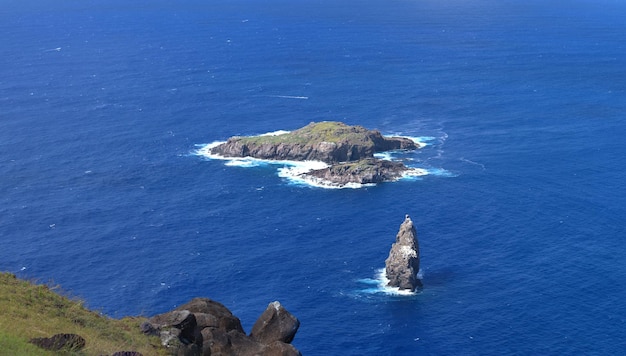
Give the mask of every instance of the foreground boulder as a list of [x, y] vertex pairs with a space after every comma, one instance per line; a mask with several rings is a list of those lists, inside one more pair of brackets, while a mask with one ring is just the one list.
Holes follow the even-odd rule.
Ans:
[[300, 325], [299, 320], [290, 313], [277, 301], [276, 301], [269, 304], [267, 308], [258, 319], [251, 330], [250, 337], [259, 342], [268, 344], [277, 341], [285, 343], [290, 343], [293, 339]]
[[401, 225], [394, 244], [393, 244], [388, 257], [385, 262], [386, 268], [386, 276], [389, 281], [388, 286], [399, 288], [401, 290], [407, 290], [414, 291], [418, 288], [422, 287], [422, 283], [417, 277], [420, 265], [420, 260], [419, 247], [416, 230], [409, 216], [410, 215], [406, 215], [405, 220]]
[[245, 356], [249, 355], [278, 356], [296, 356], [301, 354], [291, 343], [299, 326], [299, 321], [278, 302], [271, 303], [255, 323], [250, 336], [245, 334], [239, 319], [230, 312], [224, 305], [207, 298], [195, 298], [188, 303], [179, 307], [175, 310], [155, 316], [141, 326], [142, 330], [146, 333], [159, 335], [163, 344], [173, 355], [200, 355]]

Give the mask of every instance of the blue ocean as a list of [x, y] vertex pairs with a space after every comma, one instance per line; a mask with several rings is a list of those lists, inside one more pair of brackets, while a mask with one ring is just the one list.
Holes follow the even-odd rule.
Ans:
[[[346, 0], [62, 1], [6, 0], [0, 10], [0, 269], [40, 283], [51, 283], [109, 317], [163, 313], [198, 296], [221, 302], [240, 318], [246, 332], [270, 302], [278, 300], [302, 322], [293, 344], [305, 355], [614, 355], [626, 351], [626, 20], [626, 3], [618, 0]], [[199, 154], [203, 146], [229, 137], [296, 129], [315, 121], [341, 121], [390, 134], [419, 138], [428, 145], [404, 158], [429, 174], [374, 186], [330, 190], [294, 181], [281, 174], [282, 166], [262, 163], [238, 165]], [[400, 295], [381, 286], [380, 273], [406, 213], [418, 228], [424, 289], [412, 295]]]

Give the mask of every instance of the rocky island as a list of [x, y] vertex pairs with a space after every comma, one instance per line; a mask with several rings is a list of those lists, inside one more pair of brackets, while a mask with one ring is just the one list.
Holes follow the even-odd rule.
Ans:
[[374, 153], [396, 150], [413, 150], [420, 147], [418, 143], [406, 137], [386, 137], [376, 130], [369, 130], [361, 126], [350, 126], [340, 122], [319, 122], [312, 123], [295, 131], [273, 135], [249, 136], [236, 136], [210, 149], [211, 154], [226, 157], [249, 157], [268, 160], [313, 161], [321, 161], [328, 165], [324, 168], [312, 170], [303, 174], [309, 179], [340, 186], [351, 183], [366, 184], [397, 180], [406, 174], [418, 171], [406, 166], [402, 163], [374, 158]]
[[418, 288], [422, 288], [422, 282], [417, 276], [420, 266], [420, 256], [416, 230], [410, 217], [407, 214], [404, 221], [401, 225], [395, 241], [393, 244], [388, 257], [385, 262], [386, 268], [386, 276], [389, 281], [388, 286], [399, 288], [401, 290], [407, 290], [414, 291]]

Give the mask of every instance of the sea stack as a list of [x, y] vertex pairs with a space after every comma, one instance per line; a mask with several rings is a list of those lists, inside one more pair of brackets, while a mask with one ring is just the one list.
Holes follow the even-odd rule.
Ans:
[[387, 285], [393, 287], [397, 287], [401, 290], [406, 290], [415, 291], [416, 288], [422, 287], [422, 282], [416, 277], [419, 271], [420, 261], [419, 247], [416, 230], [408, 214], [407, 214], [404, 221], [401, 225], [395, 241], [392, 246], [388, 257], [385, 262], [386, 268], [386, 276], [389, 281]]

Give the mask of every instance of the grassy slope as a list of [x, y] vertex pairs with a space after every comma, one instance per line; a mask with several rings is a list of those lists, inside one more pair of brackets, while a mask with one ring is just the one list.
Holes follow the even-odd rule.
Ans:
[[315, 144], [321, 142], [351, 142], [354, 144], [372, 144], [366, 139], [364, 134], [369, 130], [359, 126], [350, 126], [340, 122], [319, 122], [317, 123], [312, 123], [302, 128], [289, 133], [276, 136], [262, 136], [238, 137], [244, 142], [258, 144], [268, 143], [273, 144], [285, 143], [304, 144]]
[[44, 285], [37, 285], [18, 279], [14, 275], [0, 272], [0, 354], [15, 355], [52, 355], [53, 353], [42, 350], [28, 343], [29, 338], [40, 337], [49, 337], [58, 333], [77, 333], [86, 339], [86, 346], [80, 355], [110, 355], [117, 351], [138, 351], [145, 355], [154, 355], [165, 354], [161, 348], [158, 337], [145, 337], [138, 328], [143, 318], [111, 319], [85, 308], [81, 302], [71, 300], [56, 293]]

